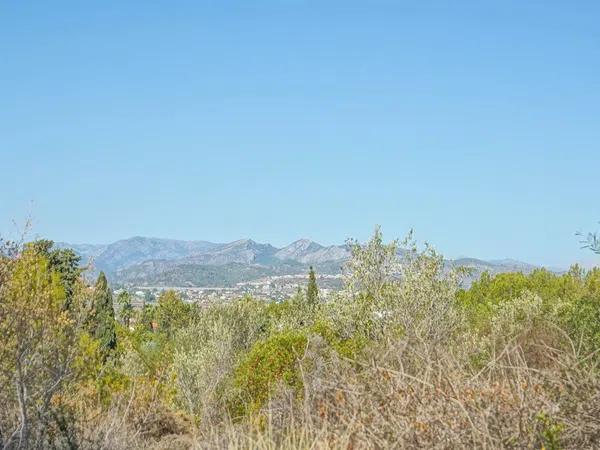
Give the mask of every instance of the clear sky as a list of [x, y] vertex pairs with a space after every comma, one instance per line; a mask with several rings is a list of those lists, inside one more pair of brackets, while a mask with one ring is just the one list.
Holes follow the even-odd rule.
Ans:
[[324, 1], [125, 1], [0, 1], [0, 233], [13, 233], [11, 221], [33, 216], [35, 233], [58, 241], [104, 243], [135, 235], [225, 241], [246, 237], [281, 245], [303, 236], [325, 243], [340, 243], [347, 237], [367, 238], [376, 224], [382, 224], [385, 237], [402, 237], [410, 228], [450, 257], [465, 255], [484, 258], [513, 258], [562, 267], [575, 260], [594, 262], [594, 256], [580, 249], [574, 232], [594, 230], [600, 217], [600, 2], [594, 1]]

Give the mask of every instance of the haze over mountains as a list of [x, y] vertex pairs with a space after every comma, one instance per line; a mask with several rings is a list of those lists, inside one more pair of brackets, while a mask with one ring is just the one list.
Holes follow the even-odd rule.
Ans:
[[[250, 239], [243, 239], [228, 243], [214, 243], [206, 241], [188, 241], [141, 237], [133, 237], [105, 245], [57, 243], [57, 246], [71, 248], [82, 257], [84, 263], [91, 262], [95, 273], [101, 270], [106, 272], [114, 283], [128, 285], [151, 286], [229, 286], [236, 283], [276, 275], [291, 275], [305, 273], [311, 264], [319, 273], [336, 275], [341, 273], [341, 268], [351, 253], [346, 245], [324, 246], [308, 239], [300, 239], [282, 248], [278, 248], [268, 243], [258, 243]], [[461, 258], [447, 261], [448, 265], [463, 265], [473, 269], [474, 277], [486, 270], [492, 273], [515, 271], [530, 272], [537, 266], [513, 260], [484, 261], [476, 258]]]
[[94, 265], [97, 269], [109, 272], [115, 272], [139, 263], [145, 263], [153, 260], [166, 261], [177, 264], [225, 265], [230, 263], [249, 264], [271, 264], [289, 260], [304, 264], [318, 264], [324, 262], [336, 260], [342, 260], [348, 257], [349, 253], [345, 246], [333, 246], [325, 247], [315, 242], [305, 239], [298, 240], [283, 248], [277, 248], [269, 244], [258, 243], [250, 239], [245, 239], [223, 244], [204, 241], [185, 241], [166, 239], [138, 237], [134, 237], [105, 245], [98, 245], [57, 243], [59, 247], [70, 247], [84, 259], [93, 259]]

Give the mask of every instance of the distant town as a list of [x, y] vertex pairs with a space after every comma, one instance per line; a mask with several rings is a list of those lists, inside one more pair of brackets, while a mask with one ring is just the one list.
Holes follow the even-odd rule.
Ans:
[[[296, 275], [267, 276], [260, 279], [238, 283], [231, 287], [192, 287], [170, 286], [134, 286], [115, 290], [115, 295], [126, 289], [132, 296], [132, 305], [139, 308], [146, 304], [154, 303], [161, 293], [168, 290], [175, 290], [185, 302], [208, 306], [216, 302], [225, 302], [246, 296], [250, 296], [257, 299], [275, 301], [282, 301], [291, 297], [297, 293], [299, 289], [305, 289], [309, 275], [301, 274]], [[319, 294], [322, 299], [327, 299], [331, 294], [342, 286], [342, 274], [335, 275], [323, 274], [317, 276], [319, 288]]]

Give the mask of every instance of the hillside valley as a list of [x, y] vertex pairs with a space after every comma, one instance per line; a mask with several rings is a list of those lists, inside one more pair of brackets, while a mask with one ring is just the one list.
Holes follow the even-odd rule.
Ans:
[[[319, 275], [341, 275], [343, 266], [351, 254], [347, 245], [335, 245], [325, 246], [308, 239], [299, 239], [284, 247], [278, 248], [268, 243], [259, 243], [250, 239], [243, 239], [227, 243], [216, 243], [205, 241], [189, 241], [141, 237], [133, 237], [105, 245], [57, 243], [59, 247], [73, 249], [82, 259], [82, 263], [90, 265], [92, 275], [104, 270], [115, 285], [130, 286], [203, 287], [231, 287], [237, 284], [268, 278], [306, 274], [311, 265]], [[529, 273], [538, 266], [510, 259], [487, 261], [475, 258], [460, 258], [446, 261], [447, 266], [464, 266], [471, 269], [470, 280], [477, 277], [486, 270], [492, 274], [515, 271]]]

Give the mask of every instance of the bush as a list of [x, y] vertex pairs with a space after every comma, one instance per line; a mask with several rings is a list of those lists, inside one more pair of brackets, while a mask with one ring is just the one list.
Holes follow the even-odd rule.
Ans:
[[255, 412], [264, 405], [280, 383], [292, 388], [298, 395], [302, 388], [302, 381], [299, 371], [298, 362], [303, 356], [308, 342], [306, 334], [296, 331], [286, 331], [274, 335], [263, 341], [257, 342], [251, 349], [234, 371], [234, 384], [237, 394], [237, 398], [231, 405], [230, 410], [234, 416]]
[[334, 326], [332, 322], [324, 319], [319, 319], [310, 329], [310, 331], [322, 337], [327, 344], [341, 356], [347, 358], [354, 358], [358, 357], [369, 341], [363, 334], [356, 334], [350, 337], [341, 336]]
[[245, 298], [230, 304], [215, 305], [201, 312], [192, 324], [178, 331], [174, 340], [174, 356], [172, 369], [176, 383], [178, 405], [199, 420], [209, 424], [220, 419], [224, 411], [224, 403], [228, 396], [229, 383], [234, 367], [257, 340], [265, 337], [269, 326], [265, 303], [249, 298]]

